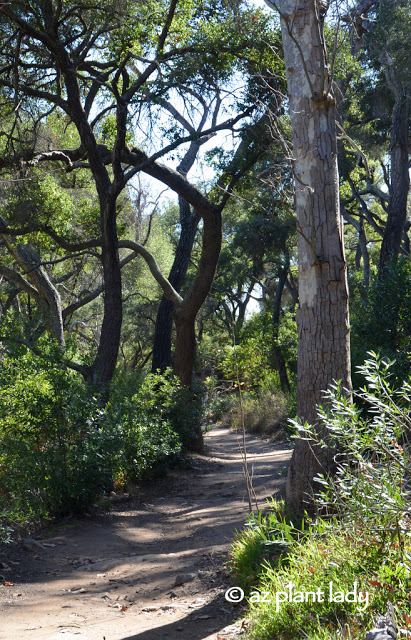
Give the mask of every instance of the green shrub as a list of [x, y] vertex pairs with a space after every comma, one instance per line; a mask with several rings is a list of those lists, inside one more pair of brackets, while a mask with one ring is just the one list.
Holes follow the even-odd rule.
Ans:
[[287, 366], [289, 373], [289, 377], [296, 376], [297, 372], [297, 359], [298, 337], [297, 326], [295, 316], [295, 312], [287, 311], [281, 319], [278, 335], [278, 343], [281, 349], [282, 354]]
[[112, 455], [113, 475], [117, 481], [124, 484], [141, 479], [144, 474], [155, 465], [163, 462], [181, 450], [181, 440], [173, 427], [178, 426], [176, 416], [179, 404], [182, 400], [180, 383], [170, 375], [151, 374], [144, 379], [140, 388], [133, 396], [121, 398], [114, 397], [112, 402], [108, 405], [101, 423], [102, 430], [109, 434], [114, 434], [117, 445]]
[[[336, 639], [343, 636], [345, 625], [349, 620], [352, 629], [362, 621], [369, 620], [368, 611], [363, 611], [365, 603], [336, 602], [332, 600], [337, 592], [345, 594], [353, 590], [355, 582], [358, 593], [369, 593], [369, 582], [364, 572], [363, 559], [359, 544], [349, 537], [329, 533], [326, 537], [309, 536], [294, 544], [287, 555], [287, 563], [279, 560], [276, 567], [267, 564], [263, 567], [257, 593], [264, 593], [266, 602], [258, 602], [254, 591], [250, 595], [250, 610], [251, 622], [248, 637], [258, 640], [291, 640], [305, 638], [312, 640]], [[302, 602], [298, 592], [302, 593], [307, 600]], [[359, 638], [354, 632], [351, 636], [347, 632], [346, 637]]]
[[0, 503], [10, 508], [15, 520], [65, 514], [85, 508], [109, 481], [110, 475], [109, 455], [110, 445], [93, 426], [96, 418], [96, 401], [87, 397], [86, 391], [81, 379], [61, 366], [58, 353], [54, 352], [54, 360], [41, 360], [27, 352], [15, 357], [4, 357], [0, 372], [1, 383], [0, 400], [0, 441], [1, 445], [0, 466]]
[[[288, 515], [284, 516], [281, 504], [273, 505], [266, 516], [251, 516], [244, 530], [237, 535], [232, 545], [229, 562], [234, 584], [245, 591], [249, 604], [249, 629], [245, 637], [249, 640], [297, 640], [308, 637], [312, 640], [336, 640], [342, 637], [361, 640], [376, 615], [386, 611], [388, 602], [394, 598], [399, 624], [406, 627], [411, 593], [411, 582], [409, 568], [403, 561], [402, 551], [393, 543], [382, 556], [372, 531], [365, 533], [341, 527], [336, 519], [329, 521], [318, 519], [314, 522], [293, 525]], [[356, 588], [357, 602], [337, 601], [336, 593], [348, 594]], [[280, 596], [277, 604], [277, 593], [289, 592], [292, 583], [292, 598]], [[310, 594], [304, 602], [296, 592], [316, 594], [315, 600]], [[411, 550], [411, 546], [408, 539], [404, 548], [408, 554]], [[362, 602], [357, 601], [360, 593]]]
[[261, 511], [256, 515], [250, 513], [244, 530], [237, 532], [230, 551], [228, 565], [236, 584], [248, 593], [258, 580], [261, 568], [269, 562], [269, 566], [275, 566], [281, 558], [284, 563], [288, 551], [302, 534], [304, 527], [302, 523], [300, 528], [296, 528], [285, 515], [286, 511], [283, 501], [271, 501], [268, 510], [264, 515]]
[[190, 439], [196, 421], [200, 419], [201, 397], [181, 387], [179, 381], [168, 372], [163, 375], [151, 375], [113, 385], [112, 401], [103, 409], [97, 398], [90, 397], [81, 376], [65, 369], [61, 352], [52, 342], [45, 339], [42, 345], [46, 357], [40, 358], [22, 348], [17, 354], [4, 355], [0, 367], [0, 539], [7, 540], [14, 529], [48, 518], [83, 511], [104, 491], [112, 487], [115, 480], [119, 486], [139, 480], [154, 467], [163, 464], [181, 450], [182, 442]]
[[[372, 353], [360, 369], [367, 385], [354, 394], [361, 406], [352, 405], [337, 384], [325, 396], [325, 406], [318, 411], [319, 420], [328, 431], [327, 444], [316, 437], [315, 432], [309, 425], [296, 425], [312, 442], [312, 446], [331, 446], [335, 452], [337, 472], [332, 478], [319, 476], [318, 512], [317, 519], [295, 529], [287, 516], [282, 522], [277, 511], [265, 517], [252, 517], [245, 531], [239, 534], [232, 545], [231, 565], [236, 583], [249, 593], [251, 623], [246, 638], [258, 640], [294, 640], [307, 637], [311, 640], [334, 640], [343, 637], [359, 640], [371, 626], [375, 616], [385, 612], [389, 601], [394, 603], [399, 625], [405, 627], [409, 625], [409, 609], [411, 598], [411, 522], [409, 514], [409, 468], [410, 454], [408, 435], [411, 424], [410, 408], [411, 386], [407, 380], [396, 390], [390, 383], [391, 364]], [[285, 599], [277, 605], [277, 593], [286, 591], [291, 582], [295, 593], [324, 593], [322, 601], [311, 596], [305, 601]], [[334, 593], [346, 594], [354, 589], [364, 594], [363, 602], [329, 600], [330, 582]], [[277, 541], [279, 529], [283, 532], [287, 553], [281, 552]], [[256, 594], [256, 584], [259, 593], [266, 592], [265, 603]], [[278, 554], [266, 553], [271, 544]]]
[[112, 388], [109, 413], [114, 412], [119, 418], [118, 424], [122, 423], [121, 414], [129, 415], [127, 421], [138, 420], [138, 416], [144, 416], [144, 424], [159, 420], [177, 433], [183, 447], [192, 439], [201, 421], [203, 413], [202, 395], [204, 391], [202, 385], [194, 385], [193, 390], [182, 386], [178, 378], [172, 374], [171, 368], [162, 373], [150, 374], [144, 377], [140, 373], [131, 375], [124, 380], [123, 376], [115, 379]]
[[397, 543], [401, 549], [404, 545], [403, 535], [410, 532], [409, 511], [409, 452], [408, 437], [411, 421], [410, 412], [411, 384], [406, 380], [398, 390], [390, 384], [391, 363], [381, 359], [377, 354], [370, 352], [369, 358], [359, 370], [367, 384], [353, 396], [361, 401], [361, 407], [351, 404], [338, 385], [334, 385], [325, 395], [326, 405], [318, 410], [319, 418], [325, 426], [330, 437], [329, 445], [335, 449], [337, 469], [334, 477], [330, 478], [320, 475], [317, 480], [321, 489], [318, 496], [318, 503], [324, 513], [337, 512], [342, 523], [360, 532], [373, 531], [375, 544], [379, 546], [382, 553], [387, 551], [390, 544]]

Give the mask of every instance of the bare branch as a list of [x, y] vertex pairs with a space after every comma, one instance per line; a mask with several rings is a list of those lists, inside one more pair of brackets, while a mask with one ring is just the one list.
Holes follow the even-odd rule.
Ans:
[[165, 296], [175, 307], [179, 307], [183, 300], [182, 298], [163, 275], [160, 270], [154, 257], [145, 247], [131, 240], [121, 240], [118, 244], [119, 248], [128, 248], [137, 254], [142, 256], [146, 262], [153, 276], [162, 289]]
[[38, 301], [40, 300], [40, 296], [37, 290], [20, 274], [12, 269], [0, 264], [0, 274], [5, 277], [8, 281], [12, 282], [20, 289], [24, 291], [34, 299]]
[[161, 54], [163, 50], [166, 39], [174, 17], [175, 11], [179, 0], [171, 0], [168, 15], [161, 34], [158, 41], [157, 50], [157, 55]]

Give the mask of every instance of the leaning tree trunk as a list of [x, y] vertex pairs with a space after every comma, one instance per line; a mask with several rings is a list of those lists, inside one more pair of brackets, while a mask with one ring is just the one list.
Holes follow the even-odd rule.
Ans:
[[397, 261], [399, 255], [407, 212], [407, 201], [410, 184], [408, 156], [408, 138], [409, 104], [408, 90], [397, 91], [392, 121], [391, 144], [391, 165], [388, 209], [387, 214], [387, 220], [380, 252], [379, 271], [379, 278], [384, 277], [384, 272], [389, 264]]
[[[343, 227], [339, 209], [339, 190], [335, 122], [335, 102], [332, 96], [328, 71], [326, 64], [323, 27], [318, 0], [281, 0], [279, 4], [293, 137], [295, 193], [298, 239], [299, 287], [299, 306], [297, 312], [298, 338], [298, 370], [297, 411], [300, 419], [314, 425], [317, 421], [316, 405], [322, 401], [322, 393], [333, 380], [340, 380], [347, 389], [351, 388], [347, 275], [343, 241]], [[299, 439], [296, 444], [287, 479], [287, 501], [291, 508], [299, 512], [312, 506], [313, 478], [320, 472], [327, 474], [333, 467], [332, 452], [326, 449], [313, 450], [307, 440]]]
[[[174, 312], [176, 335], [175, 349], [173, 365], [173, 373], [178, 376], [184, 386], [191, 387], [196, 351], [195, 321], [199, 311], [211, 288], [217, 266], [221, 247], [222, 235], [222, 224], [221, 207], [210, 207], [203, 215], [204, 226], [202, 237], [202, 248], [200, 260], [196, 275], [188, 291], [180, 305]], [[193, 438], [189, 445], [192, 450], [201, 452], [203, 448], [203, 439], [200, 425], [196, 425], [196, 430]]]
[[[168, 279], [170, 283], [178, 293], [184, 283], [188, 267], [195, 236], [200, 218], [196, 212], [192, 212], [190, 205], [180, 197], [179, 200], [181, 232], [175, 255], [174, 260]], [[158, 370], [164, 372], [171, 364], [171, 351], [173, 315], [174, 305], [163, 296], [160, 303], [156, 319], [152, 361], [152, 372], [154, 373]]]
[[61, 348], [65, 345], [63, 320], [61, 300], [59, 293], [51, 281], [45, 269], [41, 264], [41, 259], [34, 247], [30, 243], [22, 244], [15, 244], [6, 233], [1, 235], [8, 250], [39, 294], [38, 299], [39, 305], [44, 315], [46, 327], [52, 337], [56, 339]]

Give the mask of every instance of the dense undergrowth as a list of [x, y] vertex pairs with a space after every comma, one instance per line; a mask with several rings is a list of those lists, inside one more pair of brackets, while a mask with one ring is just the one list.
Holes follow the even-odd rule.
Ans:
[[[313, 518], [295, 522], [282, 503], [271, 503], [266, 514], [252, 515], [243, 531], [238, 533], [231, 550], [230, 565], [235, 583], [248, 594], [250, 624], [247, 637], [254, 640], [291, 640], [305, 638], [312, 640], [363, 639], [377, 614], [385, 613], [388, 602], [393, 602], [400, 628], [411, 630], [411, 521], [409, 509], [409, 469], [410, 457], [407, 434], [411, 425], [410, 412], [411, 386], [405, 381], [397, 391], [389, 385], [390, 365], [371, 353], [361, 370], [367, 385], [356, 394], [356, 404], [350, 404], [337, 385], [327, 394], [327, 409], [319, 409], [319, 417], [328, 431], [327, 446], [339, 446], [336, 456], [337, 474], [332, 478], [318, 477], [317, 516]], [[304, 424], [305, 437], [311, 437], [313, 449], [326, 444], [316, 439], [314, 432]]]
[[51, 518], [85, 511], [100, 495], [112, 489], [124, 489], [173, 460], [188, 441], [201, 412], [201, 400], [182, 388], [177, 379], [167, 372], [163, 375], [123, 375], [113, 381], [110, 403], [103, 407], [98, 397], [89, 394], [80, 376], [68, 370], [62, 364], [62, 356], [54, 345], [44, 343], [43, 347], [48, 357], [40, 358], [23, 349], [3, 358], [0, 370], [0, 540], [6, 541], [15, 532]]

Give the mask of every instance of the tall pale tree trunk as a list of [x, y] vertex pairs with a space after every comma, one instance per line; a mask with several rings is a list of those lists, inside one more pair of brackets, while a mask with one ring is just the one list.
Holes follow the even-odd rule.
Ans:
[[[333, 380], [342, 380], [344, 387], [351, 389], [347, 274], [343, 240], [343, 227], [339, 207], [339, 187], [335, 122], [335, 101], [332, 95], [323, 36], [322, 9], [316, 0], [280, 0], [278, 7], [281, 17], [282, 37], [286, 68], [293, 140], [293, 160], [298, 239], [299, 283], [299, 306], [297, 311], [298, 339], [298, 376], [297, 409], [299, 418], [312, 424], [316, 423], [316, 405], [322, 401], [322, 393]], [[293, 510], [300, 512], [311, 507], [313, 492], [313, 479], [318, 472], [327, 473], [333, 470], [333, 451], [318, 448], [314, 452], [308, 442], [301, 439], [296, 442], [287, 480], [287, 501]]]

